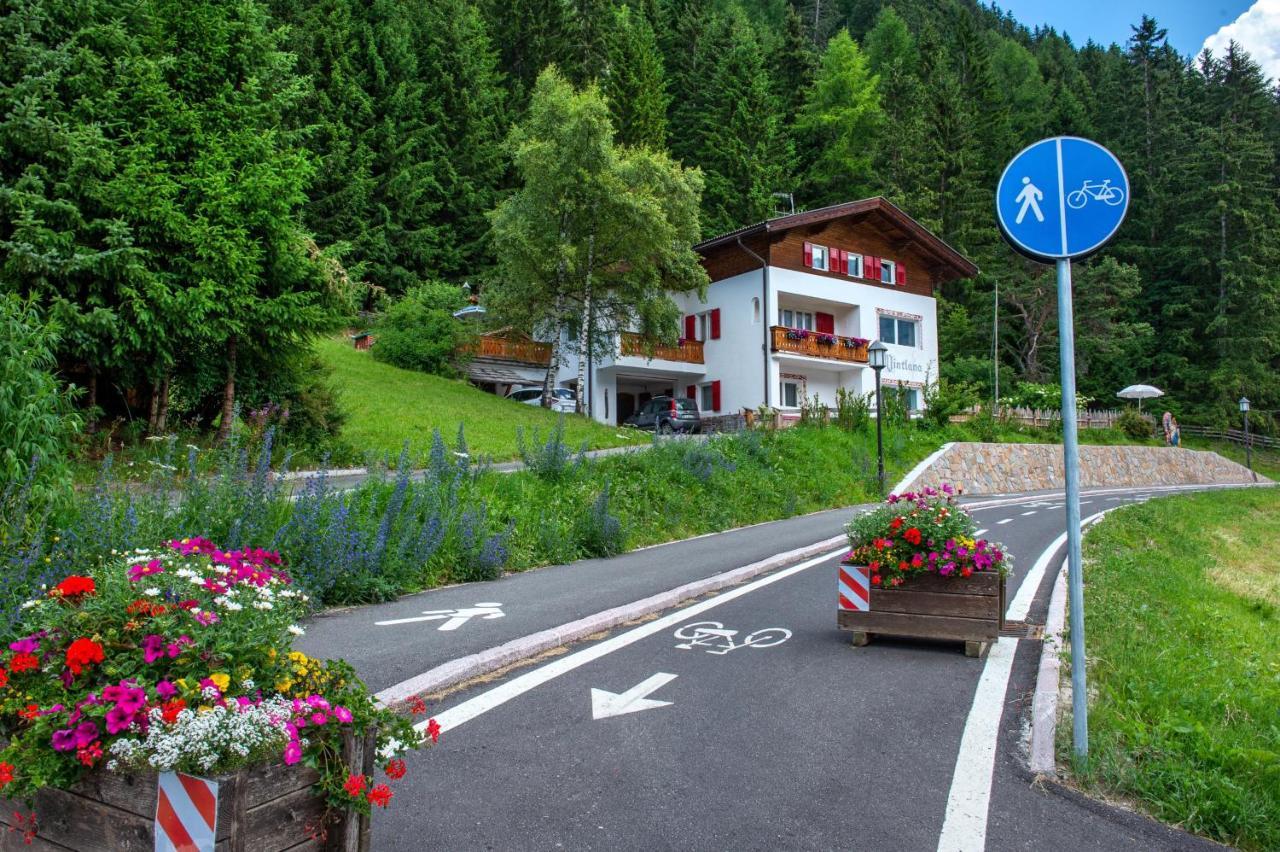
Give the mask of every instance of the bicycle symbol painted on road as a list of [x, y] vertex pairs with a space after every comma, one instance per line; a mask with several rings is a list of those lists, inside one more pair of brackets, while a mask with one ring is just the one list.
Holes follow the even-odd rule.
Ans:
[[1069, 193], [1066, 200], [1067, 205], [1074, 210], [1082, 209], [1091, 199], [1102, 202], [1110, 206], [1118, 206], [1124, 201], [1124, 190], [1119, 187], [1110, 185], [1112, 180], [1108, 179], [1100, 182], [1085, 180], [1081, 188]]
[[674, 647], [680, 649], [691, 650], [695, 648], [705, 648], [707, 653], [722, 655], [739, 648], [749, 647], [762, 648], [772, 647], [788, 640], [792, 635], [791, 631], [783, 628], [767, 628], [758, 630], [746, 635], [741, 642], [735, 643], [734, 639], [740, 631], [725, 628], [721, 622], [708, 621], [692, 623], [681, 627], [674, 632], [674, 637], [684, 641]]

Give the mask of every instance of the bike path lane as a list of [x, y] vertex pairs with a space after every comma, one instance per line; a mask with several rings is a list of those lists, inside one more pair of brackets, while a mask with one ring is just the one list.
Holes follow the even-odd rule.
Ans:
[[[491, 582], [461, 584], [413, 594], [387, 603], [333, 610], [317, 614], [304, 623], [308, 633], [295, 644], [302, 651], [317, 658], [340, 657], [353, 664], [375, 693], [443, 664], [548, 629], [764, 559], [842, 534], [844, 526], [863, 505], [839, 508], [640, 549], [607, 559], [590, 559], [511, 574]], [[448, 617], [383, 626], [377, 622], [427, 617], [423, 613], [477, 609], [476, 604], [499, 604], [504, 616], [495, 618], [472, 617], [454, 629], [441, 631]], [[1007, 507], [978, 510], [978, 523], [991, 527], [988, 534], [998, 539], [1004, 528], [997, 525]], [[1053, 494], [1025, 494], [1025, 502], [1051, 505]], [[1014, 499], [1009, 495], [991, 495], [962, 502]]]
[[[963, 728], [985, 663], [964, 657], [956, 645], [882, 640], [857, 650], [834, 625], [835, 558], [685, 620], [719, 622], [743, 635], [764, 628], [788, 628], [793, 637], [775, 647], [741, 647], [724, 654], [675, 647], [684, 643], [667, 628], [544, 684], [447, 732], [440, 747], [411, 759], [411, 771], [391, 812], [374, 824], [378, 849], [937, 849]], [[986, 848], [1087, 849], [1153, 849], [1152, 835], [1031, 788], [1016, 772], [1017, 734], [1022, 718], [1016, 697], [1033, 685], [1039, 642], [1021, 640], [1003, 707]], [[1011, 590], [1063, 526], [1060, 512], [1040, 511], [1005, 526], [1004, 538], [1018, 558]], [[592, 719], [591, 689], [621, 693], [660, 673], [674, 676], [647, 696], [667, 705], [599, 720]], [[451, 697], [441, 705], [445, 713], [490, 689], [488, 685]], [[1032, 607], [1032, 621], [1042, 618], [1043, 593]]]

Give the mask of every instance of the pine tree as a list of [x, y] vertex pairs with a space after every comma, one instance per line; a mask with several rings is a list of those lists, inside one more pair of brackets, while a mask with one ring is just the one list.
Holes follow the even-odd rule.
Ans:
[[695, 139], [697, 153], [690, 164], [699, 166], [704, 172], [703, 229], [705, 236], [725, 232], [769, 217], [775, 208], [773, 193], [787, 186], [793, 158], [791, 143], [784, 136], [780, 112], [772, 92], [761, 49], [751, 25], [742, 16], [719, 21], [720, 32], [713, 39], [729, 47], [717, 55], [705, 87], [712, 96], [703, 99], [702, 114]]
[[787, 6], [782, 33], [769, 58], [769, 68], [784, 125], [790, 127], [803, 104], [814, 77], [819, 58], [805, 29], [804, 22], [793, 6]]
[[608, 69], [603, 86], [619, 141], [625, 144], [645, 146], [658, 151], [665, 150], [667, 97], [662, 60], [653, 30], [645, 16], [624, 5], [618, 11], [610, 45]]
[[884, 121], [878, 89], [878, 78], [870, 71], [866, 57], [846, 30], [840, 30], [828, 43], [813, 85], [796, 121], [797, 137], [805, 141], [799, 150], [806, 161], [803, 187], [805, 200], [818, 207], [876, 193], [871, 181], [872, 162]]

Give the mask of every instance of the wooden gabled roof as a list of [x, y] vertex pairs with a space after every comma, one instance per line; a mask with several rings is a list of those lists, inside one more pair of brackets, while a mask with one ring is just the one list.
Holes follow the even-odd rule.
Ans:
[[979, 273], [978, 267], [970, 260], [885, 198], [878, 196], [872, 198], [838, 204], [770, 219], [709, 239], [694, 246], [694, 250], [704, 255], [708, 251], [747, 236], [779, 234], [795, 228], [811, 226], [842, 218], [860, 219], [874, 217], [886, 228], [896, 231], [904, 241], [908, 241], [917, 249], [933, 258], [939, 268], [949, 274], [939, 276], [941, 280], [948, 280], [973, 277]]

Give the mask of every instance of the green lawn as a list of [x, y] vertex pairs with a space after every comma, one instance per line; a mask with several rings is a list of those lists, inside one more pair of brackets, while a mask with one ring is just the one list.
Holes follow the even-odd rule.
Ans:
[[[358, 451], [373, 451], [397, 455], [406, 440], [416, 452], [429, 449], [433, 429], [439, 429], [452, 445], [460, 423], [464, 424], [469, 450], [501, 461], [517, 457], [517, 427], [523, 427], [528, 436], [534, 427], [544, 434], [555, 424], [558, 415], [537, 407], [509, 401], [474, 388], [463, 380], [452, 380], [376, 362], [367, 351], [356, 351], [345, 338], [320, 340], [316, 352], [333, 371], [332, 382], [348, 415], [342, 437]], [[649, 436], [634, 431], [604, 426], [576, 416], [567, 416], [566, 421], [566, 442], [577, 448], [585, 440], [593, 449], [649, 442]]]
[[[1088, 789], [1133, 800], [1160, 819], [1245, 849], [1280, 849], [1280, 566], [1275, 555], [1280, 546], [1280, 489], [1255, 489], [1172, 497], [1117, 511], [1088, 533], [1085, 544], [1086, 629], [1090, 666], [1090, 761], [1078, 780]], [[1070, 722], [1059, 726], [1060, 755], [1070, 755]]]

